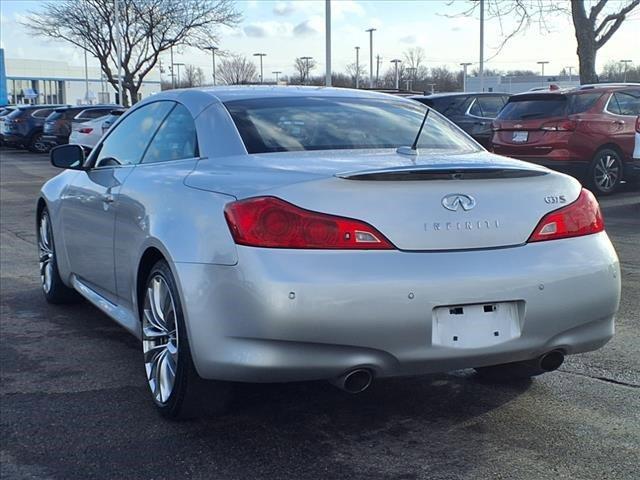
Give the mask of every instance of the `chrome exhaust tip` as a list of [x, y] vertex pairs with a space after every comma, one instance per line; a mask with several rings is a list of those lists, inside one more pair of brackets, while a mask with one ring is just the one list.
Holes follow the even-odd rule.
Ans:
[[335, 379], [330, 381], [334, 385], [343, 390], [349, 393], [354, 394], [360, 393], [367, 389], [371, 385], [373, 378], [373, 373], [368, 369], [358, 368], [348, 372], [345, 374]]

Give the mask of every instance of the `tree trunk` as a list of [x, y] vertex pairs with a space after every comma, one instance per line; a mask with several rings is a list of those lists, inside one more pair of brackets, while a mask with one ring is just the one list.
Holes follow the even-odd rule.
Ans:
[[133, 106], [138, 100], [138, 95], [139, 87], [134, 85], [128, 85], [126, 89], [128, 93], [130, 101], [131, 101], [131, 106]]
[[597, 50], [595, 35], [595, 26], [593, 22], [587, 15], [585, 9], [584, 0], [572, 0], [571, 3], [572, 16], [577, 44], [577, 53], [579, 60], [579, 72], [581, 84], [596, 83], [598, 82], [595, 63]]

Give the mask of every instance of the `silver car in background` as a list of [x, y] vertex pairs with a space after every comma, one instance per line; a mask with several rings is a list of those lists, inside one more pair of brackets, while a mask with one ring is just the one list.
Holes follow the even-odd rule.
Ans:
[[571, 177], [538, 166], [489, 154], [447, 119], [417, 102], [372, 92], [343, 89], [280, 87], [224, 87], [163, 92], [136, 105], [120, 118], [86, 159], [81, 147], [67, 144], [51, 151], [52, 164], [67, 169], [44, 185], [36, 204], [42, 286], [48, 302], [61, 303], [84, 297], [142, 340], [143, 362], [152, 397], [163, 416], [186, 417], [204, 408], [218, 410], [228, 401], [231, 382], [281, 382], [326, 379], [352, 393], [367, 389], [373, 378], [438, 372], [471, 367], [494, 379], [525, 378], [558, 368], [565, 355], [598, 349], [612, 337], [620, 295], [619, 262], [605, 230], [597, 200]]

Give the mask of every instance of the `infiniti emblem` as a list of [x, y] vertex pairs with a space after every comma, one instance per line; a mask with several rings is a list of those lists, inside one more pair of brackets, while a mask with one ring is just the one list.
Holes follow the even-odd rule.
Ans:
[[476, 204], [476, 200], [472, 196], [464, 194], [450, 194], [443, 197], [441, 202], [443, 207], [451, 211], [458, 211], [461, 207], [464, 211], [468, 211], [474, 208]]

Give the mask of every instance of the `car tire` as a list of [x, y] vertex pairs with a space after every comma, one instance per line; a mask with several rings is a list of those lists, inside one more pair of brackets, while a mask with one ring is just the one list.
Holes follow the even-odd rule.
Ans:
[[207, 415], [216, 415], [224, 412], [231, 398], [231, 383], [218, 381], [205, 381], [197, 373], [192, 359], [182, 306], [174, 278], [170, 268], [165, 260], [159, 260], [152, 268], [146, 279], [141, 302], [140, 314], [142, 325], [143, 358], [147, 380], [153, 401], [161, 415], [170, 419], [187, 419]]
[[35, 132], [31, 137], [28, 144], [28, 149], [35, 153], [47, 153], [50, 149], [48, 144], [43, 141], [43, 132]]
[[603, 195], [608, 195], [613, 193], [619, 188], [623, 178], [623, 164], [621, 155], [617, 150], [610, 148], [603, 148], [596, 153], [590, 165], [588, 173], [588, 182], [589, 186], [596, 194]]
[[59, 274], [55, 246], [49, 213], [46, 207], [40, 211], [38, 219], [37, 239], [39, 259], [39, 268], [41, 280], [41, 284], [46, 301], [52, 304], [62, 304], [75, 303], [81, 300], [82, 297], [74, 290], [66, 286], [63, 282]]

